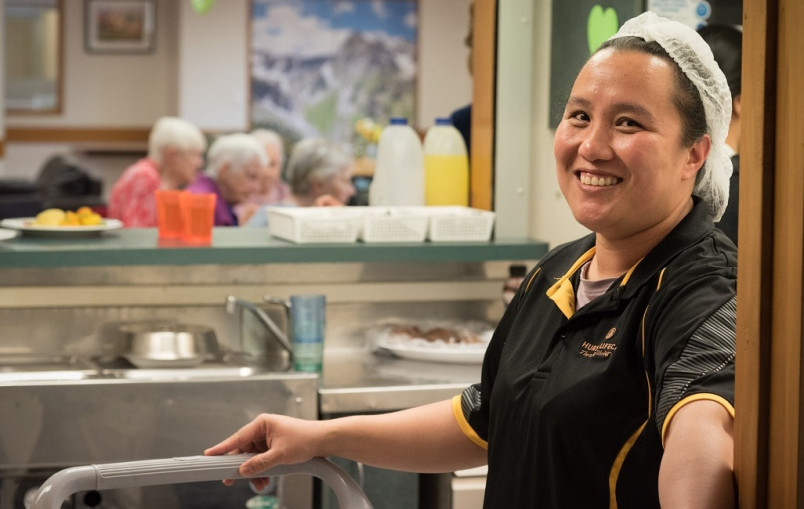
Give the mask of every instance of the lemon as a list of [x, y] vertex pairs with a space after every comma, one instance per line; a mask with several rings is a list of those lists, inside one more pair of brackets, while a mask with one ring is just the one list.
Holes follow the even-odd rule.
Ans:
[[80, 226], [81, 222], [79, 216], [75, 212], [71, 211], [66, 211], [63, 219], [59, 224], [63, 226]]
[[86, 226], [92, 226], [99, 225], [103, 223], [101, 216], [97, 213], [91, 212], [92, 213], [82, 215], [79, 213], [80, 224]]
[[52, 208], [54, 209], [47, 209], [41, 212], [37, 215], [35, 219], [34, 224], [44, 226], [57, 226], [64, 220], [65, 216], [64, 210]]

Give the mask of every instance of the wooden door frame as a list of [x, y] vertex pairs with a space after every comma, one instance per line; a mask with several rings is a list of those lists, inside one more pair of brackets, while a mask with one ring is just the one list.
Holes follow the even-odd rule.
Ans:
[[[804, 130], [799, 119], [804, 118], [804, 20], [804, 3], [799, 0], [743, 0], [743, 50], [742, 123], [739, 228], [737, 348], [737, 365], [735, 391], [735, 475], [739, 490], [739, 508], [743, 509], [804, 507], [804, 469], [800, 468], [802, 453], [802, 349], [804, 298]], [[472, 205], [483, 208], [492, 207], [496, 30], [497, 0], [475, 0], [472, 142]]]
[[496, 50], [497, 0], [474, 0], [472, 25], [473, 35], [472, 55], [473, 87], [470, 158], [471, 162], [470, 206], [492, 211], [493, 203], [494, 119], [496, 68]]
[[741, 509], [784, 508], [803, 507], [801, 457], [802, 316], [804, 297], [804, 262], [804, 207], [801, 196], [804, 192], [804, 130], [800, 123], [804, 108], [801, 92], [804, 87], [804, 33], [798, 24], [804, 21], [804, 5], [798, 0], [744, 0], [743, 26], [744, 35], [742, 104], [743, 108], [741, 153], [739, 232], [737, 349], [735, 447], [735, 473], [740, 492], [739, 505]]

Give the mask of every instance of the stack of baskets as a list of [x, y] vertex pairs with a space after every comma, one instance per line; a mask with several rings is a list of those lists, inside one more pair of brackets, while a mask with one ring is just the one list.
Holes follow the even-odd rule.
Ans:
[[309, 208], [267, 207], [270, 235], [297, 243], [324, 243], [355, 242], [359, 239], [366, 243], [401, 242], [459, 242], [488, 241], [491, 237], [495, 216], [493, 212], [465, 207], [448, 206], [432, 207], [313, 207]]

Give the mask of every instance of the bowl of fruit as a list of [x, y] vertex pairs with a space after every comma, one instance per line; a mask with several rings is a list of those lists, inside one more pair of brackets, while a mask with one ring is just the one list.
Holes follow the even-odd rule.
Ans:
[[89, 207], [84, 206], [74, 210], [66, 210], [51, 208], [44, 210], [34, 217], [15, 218], [3, 219], [0, 223], [0, 227], [19, 231], [25, 234], [44, 236], [88, 236], [97, 235], [103, 232], [120, 228], [122, 224], [119, 220], [104, 218]]

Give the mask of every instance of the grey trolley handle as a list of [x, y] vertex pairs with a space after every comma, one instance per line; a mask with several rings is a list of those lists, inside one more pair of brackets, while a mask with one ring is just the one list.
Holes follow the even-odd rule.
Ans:
[[[74, 493], [91, 490], [101, 490], [242, 478], [238, 470], [241, 464], [254, 455], [248, 454], [216, 456], [194, 456], [81, 466], [64, 469], [49, 477], [36, 493], [31, 509], [59, 509], [64, 500]], [[314, 458], [306, 462], [292, 465], [279, 465], [252, 477], [266, 477], [305, 474], [318, 477], [334, 490], [340, 509], [372, 509], [371, 504], [356, 482], [341, 469], [325, 458]]]

